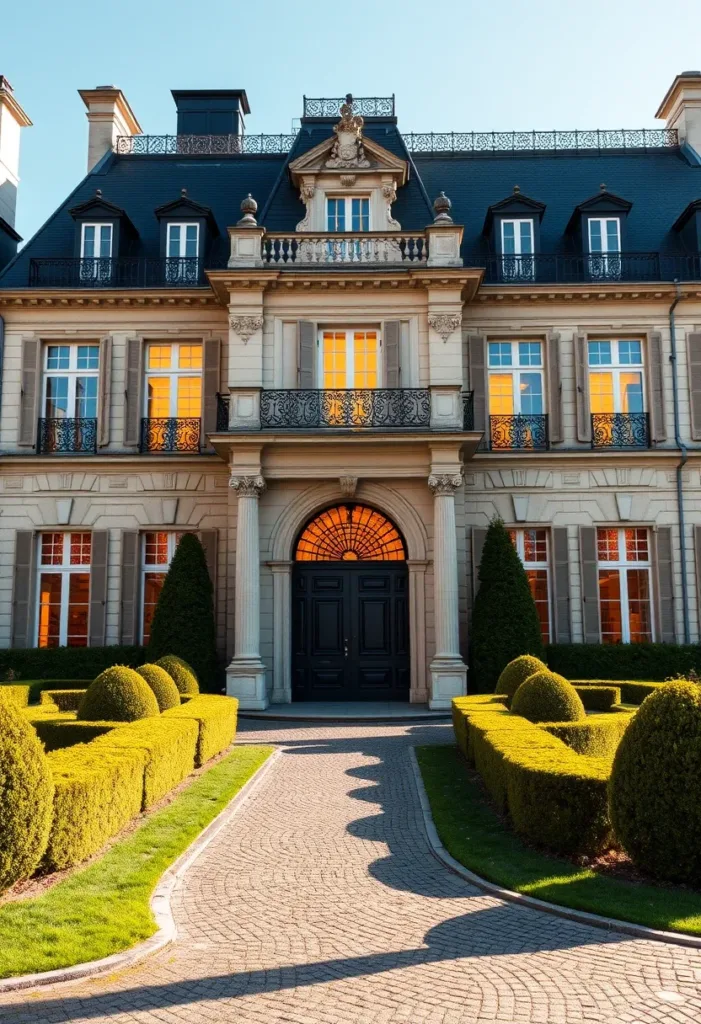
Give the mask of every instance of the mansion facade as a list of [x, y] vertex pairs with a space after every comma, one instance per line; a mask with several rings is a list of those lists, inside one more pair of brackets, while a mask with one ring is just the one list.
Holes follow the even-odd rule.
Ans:
[[470, 616], [485, 530], [495, 514], [504, 519], [528, 574], [545, 641], [552, 643], [698, 642], [701, 630], [701, 73], [678, 75], [657, 113], [665, 128], [627, 131], [401, 134], [392, 98], [305, 99], [299, 130], [288, 137], [246, 134], [248, 100], [244, 90], [174, 92], [178, 126], [171, 136], [144, 135], [122, 91], [111, 86], [81, 91], [89, 122], [88, 175], [18, 254], [14, 210], [20, 129], [30, 124], [6, 80], [0, 78], [0, 275], [1, 422], [0, 426], [0, 646], [144, 644], [165, 573], [183, 532], [196, 532], [202, 540], [214, 586], [219, 648], [229, 691], [249, 710], [295, 700], [408, 700], [441, 709], [466, 690]]

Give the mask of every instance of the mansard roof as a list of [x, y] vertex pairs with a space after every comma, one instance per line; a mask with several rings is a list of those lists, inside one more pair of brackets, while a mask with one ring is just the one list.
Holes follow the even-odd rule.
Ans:
[[[463, 256], [478, 257], [487, 245], [483, 232], [486, 216], [511, 194], [517, 181], [523, 197], [536, 196], [545, 207], [540, 228], [540, 251], [546, 253], [569, 252], [573, 243], [566, 231], [574, 210], [583, 206], [583, 197], [601, 198], [600, 183], [607, 182], [607, 199], [623, 196], [620, 207], [628, 209], [626, 247], [629, 252], [679, 253], [682, 242], [674, 226], [684, 209], [701, 195], [701, 161], [682, 147], [573, 150], [552, 150], [417, 152], [409, 152], [394, 118], [367, 118], [362, 139], [408, 165], [408, 180], [399, 190], [391, 211], [405, 231], [420, 230], [433, 220], [432, 200], [443, 190], [451, 199], [453, 221], [464, 226]], [[160, 252], [159, 223], [153, 212], [171, 203], [184, 189], [209, 211], [216, 228], [206, 258], [209, 267], [225, 266], [228, 253], [227, 228], [240, 220], [240, 202], [250, 192], [258, 203], [257, 221], [270, 231], [293, 231], [306, 212], [290, 173], [290, 164], [332, 138], [335, 119], [303, 121], [289, 153], [265, 153], [138, 155], [111, 153], [88, 174], [0, 276], [0, 287], [27, 288], [30, 258], [70, 257], [74, 254], [75, 224], [70, 210], [93, 199], [98, 187], [114, 206], [125, 211], [134, 227], [128, 255], [157, 257]]]

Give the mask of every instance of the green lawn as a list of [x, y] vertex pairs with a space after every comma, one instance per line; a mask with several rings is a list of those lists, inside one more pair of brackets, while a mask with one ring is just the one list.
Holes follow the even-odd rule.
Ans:
[[455, 859], [480, 876], [506, 888], [550, 902], [660, 929], [701, 935], [701, 894], [666, 885], [638, 884], [600, 875], [562, 859], [542, 853], [525, 845], [502, 821], [491, 806], [474, 774], [470, 772], [456, 747], [432, 746], [417, 748], [417, 756], [436, 828], [445, 847]]
[[168, 806], [148, 819], [132, 834], [116, 844], [100, 859], [34, 899], [0, 905], [0, 977], [50, 970], [100, 958], [128, 948], [153, 934], [156, 928], [149, 907], [149, 899], [161, 875], [226, 805], [272, 753], [273, 747], [241, 746], [196, 779]]

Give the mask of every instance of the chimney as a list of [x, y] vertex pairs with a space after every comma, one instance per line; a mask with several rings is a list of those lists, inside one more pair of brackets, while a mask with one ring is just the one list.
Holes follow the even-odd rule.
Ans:
[[108, 151], [112, 151], [116, 146], [117, 136], [131, 136], [141, 134], [141, 128], [126, 98], [120, 89], [111, 85], [104, 85], [91, 90], [78, 90], [87, 108], [87, 118], [89, 122], [88, 157], [87, 168], [90, 172]]
[[[17, 102], [10, 84], [4, 76], [0, 75], [0, 219], [5, 223], [0, 225], [0, 231], [14, 244], [13, 256], [20, 237], [14, 232], [17, 191], [19, 178], [20, 132], [23, 127], [31, 126], [32, 122]], [[4, 236], [0, 242], [0, 267], [8, 258], [6, 240]], [[9, 233], [4, 225], [10, 228]]]
[[677, 129], [680, 143], [687, 143], [701, 158], [701, 71], [685, 71], [677, 76], [667, 92], [655, 116], [666, 121], [666, 128]]
[[244, 134], [244, 114], [249, 114], [250, 110], [245, 90], [172, 90], [177, 112], [177, 135], [234, 135], [239, 136]]

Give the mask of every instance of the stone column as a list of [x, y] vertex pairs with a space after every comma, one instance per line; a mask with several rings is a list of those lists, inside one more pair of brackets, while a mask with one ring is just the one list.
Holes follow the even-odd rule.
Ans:
[[265, 481], [261, 475], [251, 476], [231, 476], [230, 485], [238, 494], [238, 506], [236, 549], [235, 632], [235, 654], [227, 670], [227, 693], [239, 699], [241, 709], [263, 710], [268, 706], [265, 672], [260, 655], [260, 560], [259, 537], [259, 496], [265, 489]]
[[272, 704], [290, 703], [292, 699], [291, 688], [291, 585], [293, 562], [284, 560], [267, 563], [273, 575], [273, 681]]
[[428, 485], [434, 495], [434, 568], [435, 654], [431, 664], [432, 685], [429, 706], [433, 709], [449, 709], [452, 697], [464, 695], [466, 691], [466, 667], [461, 657], [459, 643], [458, 569], [455, 506], [455, 492], [462, 484], [462, 474], [430, 475]]

